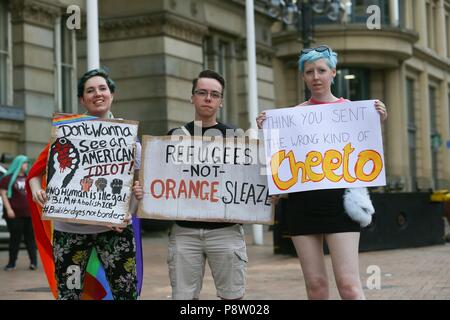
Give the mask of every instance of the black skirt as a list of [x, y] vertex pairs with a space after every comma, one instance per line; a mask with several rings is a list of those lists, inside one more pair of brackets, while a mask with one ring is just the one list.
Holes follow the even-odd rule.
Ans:
[[343, 204], [343, 196], [346, 189], [327, 189], [325, 190], [318, 190], [292, 193], [288, 194], [287, 213], [288, 234], [292, 236], [300, 235], [319, 234], [325, 234], [347, 232], [360, 232], [361, 228], [359, 224], [351, 219], [345, 211]]

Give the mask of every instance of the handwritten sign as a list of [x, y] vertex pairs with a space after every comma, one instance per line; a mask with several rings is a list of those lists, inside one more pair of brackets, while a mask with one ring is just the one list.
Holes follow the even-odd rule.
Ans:
[[138, 212], [138, 216], [145, 218], [168, 220], [181, 220], [273, 224], [273, 218], [266, 179], [263, 175], [259, 174], [258, 158], [258, 140], [224, 139], [220, 137], [193, 137], [181, 136], [159, 137], [143, 136], [143, 157], [140, 180], [144, 189], [144, 197]]
[[44, 219], [64, 220], [77, 223], [107, 225], [124, 225], [123, 221], [128, 212], [134, 171], [134, 150], [138, 127], [138, 123], [133, 121], [101, 119], [84, 115], [55, 114], [53, 120], [51, 144], [49, 151], [47, 166], [47, 189], [48, 201], [42, 210]]
[[380, 118], [374, 107], [374, 100], [294, 107], [290, 108], [276, 109], [266, 111], [267, 120], [263, 124], [264, 139], [266, 150], [267, 171], [270, 194], [278, 194], [291, 192], [324, 189], [379, 186], [386, 185]]

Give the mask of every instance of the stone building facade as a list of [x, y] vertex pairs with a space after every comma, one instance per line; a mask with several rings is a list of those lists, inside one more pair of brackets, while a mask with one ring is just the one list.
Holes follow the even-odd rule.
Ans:
[[[316, 16], [313, 45], [328, 44], [339, 53], [338, 75], [334, 89], [336, 93], [354, 100], [379, 98], [389, 107], [389, 118], [383, 128], [388, 187], [393, 190], [413, 191], [434, 188], [450, 188], [450, 55], [450, 0], [444, 0], [370, 0], [348, 0], [342, 2], [351, 4], [345, 18], [339, 22], [333, 22], [323, 16]], [[112, 111], [119, 117], [140, 120], [140, 134], [163, 135], [168, 129], [193, 119], [193, 108], [189, 101], [192, 79], [204, 68], [213, 68], [225, 75], [227, 86], [221, 120], [246, 130], [251, 125], [247, 113], [247, 86], [245, 0], [99, 0], [100, 57], [102, 66], [107, 66], [118, 87]], [[51, 114], [56, 111], [79, 112], [76, 94], [76, 79], [86, 70], [85, 0], [0, 0], [0, 153], [13, 155], [24, 152], [34, 158], [49, 139]], [[297, 30], [280, 22], [267, 14], [266, 0], [255, 0], [258, 102], [260, 110], [297, 104], [305, 98], [304, 86], [296, 64], [302, 45]], [[381, 28], [368, 29], [367, 6], [377, 4], [381, 9]], [[67, 10], [72, 4], [81, 9], [81, 29], [69, 30], [66, 23], [72, 13]]]

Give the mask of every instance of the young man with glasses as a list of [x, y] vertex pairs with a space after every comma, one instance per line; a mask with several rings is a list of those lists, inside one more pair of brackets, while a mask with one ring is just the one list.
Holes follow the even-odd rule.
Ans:
[[[247, 264], [247, 257], [244, 233], [242, 225], [233, 223], [190, 221], [183, 221], [179, 220], [174, 223], [169, 235], [168, 261], [171, 286], [172, 286], [172, 299], [198, 299], [202, 285], [206, 259], [209, 264], [217, 291], [217, 296], [223, 299], [242, 299], [245, 289], [245, 279]], [[209, 136], [216, 135], [229, 136], [235, 132], [233, 128], [217, 121], [217, 113], [223, 106], [223, 97], [225, 86], [225, 81], [221, 75], [211, 70], [203, 70], [193, 82], [191, 101], [195, 108], [195, 120], [186, 124], [182, 127], [170, 130], [168, 134], [173, 135]]]

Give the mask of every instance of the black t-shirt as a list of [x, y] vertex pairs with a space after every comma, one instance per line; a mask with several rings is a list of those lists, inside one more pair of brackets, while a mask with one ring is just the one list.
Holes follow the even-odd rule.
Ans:
[[[217, 135], [227, 136], [230, 137], [230, 135], [234, 136], [235, 128], [225, 124], [221, 123], [217, 123], [216, 125], [209, 127], [195, 127], [194, 121], [188, 123], [184, 126], [191, 135], [193, 135], [201, 130], [202, 136], [206, 134], [206, 136]], [[182, 220], [178, 220], [174, 222], [181, 227], [191, 228], [195, 228], [212, 229], [228, 227], [236, 224], [234, 223], [217, 222], [187, 221]], [[184, 134], [181, 128], [172, 128], [168, 133], [168, 135], [177, 134]]]

